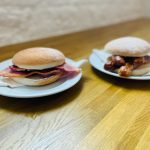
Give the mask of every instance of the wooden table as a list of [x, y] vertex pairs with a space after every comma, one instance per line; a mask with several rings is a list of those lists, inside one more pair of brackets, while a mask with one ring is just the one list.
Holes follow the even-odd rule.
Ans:
[[[150, 148], [150, 81], [132, 81], [119, 79], [100, 73], [92, 68], [90, 64], [86, 64], [83, 69], [83, 78], [77, 85], [66, 91], [56, 95], [33, 99], [19, 99], [4, 97], [0, 96], [0, 149], [5, 150], [41, 150], [45, 149], [52, 150], [123, 150], [134, 150], [149, 150]], [[0, 61], [4, 60], [13, 56], [13, 54], [20, 50], [28, 47], [41, 46], [57, 48], [63, 51], [66, 56], [78, 61], [83, 58], [88, 58], [93, 48], [103, 48], [104, 44], [108, 41], [121, 36], [138, 36], [150, 41], [150, 20], [143, 19], [133, 21], [107, 27], [94, 29], [77, 33], [56, 37], [49, 38], [30, 42], [8, 46], [0, 48]]]

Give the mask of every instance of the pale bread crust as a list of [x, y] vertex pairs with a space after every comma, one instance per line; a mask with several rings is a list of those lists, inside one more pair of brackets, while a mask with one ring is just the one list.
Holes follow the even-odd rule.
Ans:
[[55, 49], [50, 48], [38, 47], [33, 47], [35, 48], [30, 48], [20, 51], [14, 55], [14, 57], [12, 59], [12, 63], [17, 66], [21, 68], [30, 69], [35, 69], [40, 70], [50, 68], [61, 65], [65, 62], [65, 57], [62, 52], [59, 51]]
[[12, 78], [13, 80], [21, 84], [29, 86], [38, 86], [47, 85], [52, 83], [58, 80], [59, 78], [60, 80], [61, 75], [56, 75], [52, 76], [48, 78], [38, 79], [24, 78]]
[[146, 41], [142, 39], [134, 37], [121, 37], [123, 38], [119, 38], [111, 41], [106, 44], [104, 48], [106, 51], [106, 52], [110, 53], [114, 55], [126, 56], [133, 57], [139, 57], [144, 56], [148, 53], [150, 53], [150, 43], [149, 43]]
[[134, 76], [140, 76], [146, 74], [150, 72], [150, 63], [142, 65], [141, 66], [134, 70], [133, 70], [131, 74]]

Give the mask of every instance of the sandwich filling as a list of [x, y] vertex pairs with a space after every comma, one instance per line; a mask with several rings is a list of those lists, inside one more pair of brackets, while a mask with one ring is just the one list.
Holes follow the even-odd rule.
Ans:
[[133, 70], [134, 70], [143, 65], [146, 64], [150, 63], [150, 56], [146, 55], [148, 56], [138, 57], [127, 57], [115, 55], [113, 55], [109, 57], [106, 64], [104, 65], [104, 69], [108, 70], [109, 71], [117, 73], [121, 76], [123, 76], [127, 77], [131, 75]]
[[80, 72], [80, 69], [71, 65], [70, 65], [66, 63], [63, 64], [59, 66], [48, 69], [38, 70], [32, 70], [28, 69], [20, 68], [14, 65], [10, 66], [4, 70], [0, 71], [0, 76], [12, 78], [38, 78], [36, 79], [44, 78], [48, 78], [55, 75], [59, 75], [63, 78], [64, 77], [72, 76]]

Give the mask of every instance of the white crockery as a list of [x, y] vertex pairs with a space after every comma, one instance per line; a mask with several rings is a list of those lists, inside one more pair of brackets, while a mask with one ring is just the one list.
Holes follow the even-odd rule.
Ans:
[[[70, 88], [76, 84], [77, 83], [78, 83], [82, 76], [82, 70], [80, 73], [73, 77], [69, 78], [64, 78], [57, 81], [49, 85], [41, 86], [37, 87], [23, 86], [15, 88], [12, 88], [4, 86], [0, 86], [0, 95], [9, 97], [22, 98], [28, 98], [41, 97], [55, 94], [66, 90]], [[66, 58], [66, 62], [77, 67], [80, 67], [84, 62], [85, 64], [85, 60], [83, 60], [76, 62], [68, 58]], [[12, 65], [11, 60], [11, 59], [4, 61], [0, 63], [0, 70], [2, 70], [6, 68], [11, 65]], [[1, 76], [0, 78], [2, 78]]]
[[105, 50], [101, 50], [93, 49], [93, 51], [89, 58], [90, 65], [91, 64], [95, 69], [99, 70], [99, 71], [104, 73], [115, 77], [128, 79], [137, 80], [150, 80], [150, 73], [146, 74], [142, 76], [132, 76], [126, 77], [120, 76], [116, 73], [111, 72], [104, 69], [104, 64], [106, 63], [107, 59], [110, 55], [111, 54], [106, 53]]

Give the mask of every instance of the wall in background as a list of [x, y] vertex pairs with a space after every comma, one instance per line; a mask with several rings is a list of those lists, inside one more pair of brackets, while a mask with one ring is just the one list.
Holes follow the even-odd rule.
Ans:
[[143, 8], [144, 16], [149, 17], [150, 19], [150, 0], [144, 0], [142, 1], [143, 3]]
[[112, 24], [124, 21], [129, 20], [135, 19], [143, 16], [142, 6], [141, 4], [141, 0], [81, 0], [43, 0], [45, 1], [39, 0], [27, 0], [23, 1], [19, 0], [0, 0], [0, 46], [4, 45], [26, 41], [57, 35], [83, 30], [90, 28]]

